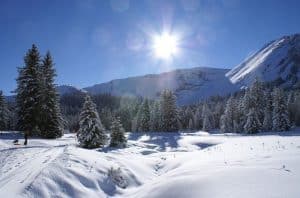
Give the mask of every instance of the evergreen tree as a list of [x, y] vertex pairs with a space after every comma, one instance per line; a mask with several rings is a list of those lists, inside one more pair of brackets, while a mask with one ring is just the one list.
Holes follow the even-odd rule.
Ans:
[[148, 132], [150, 129], [150, 112], [148, 99], [145, 99], [142, 104], [141, 106], [140, 113], [139, 112], [140, 120], [139, 118], [140, 123], [138, 123], [139, 127], [139, 131]]
[[84, 148], [90, 148], [88, 149], [102, 147], [106, 144], [107, 138], [106, 134], [101, 122], [97, 111], [96, 106], [91, 99], [90, 96], [87, 95], [82, 109], [80, 115], [79, 129], [77, 133], [77, 137], [79, 142], [79, 145]]
[[295, 104], [295, 96], [294, 91], [290, 91], [288, 95], [287, 105], [289, 116], [289, 118], [291, 125], [295, 124], [295, 111], [296, 113]]
[[177, 131], [179, 130], [178, 115], [176, 104], [176, 98], [172, 91], [166, 90], [164, 90], [161, 97], [161, 102], [162, 126], [162, 130], [166, 132], [172, 132]]
[[40, 122], [41, 136], [47, 138], [54, 138], [61, 137], [63, 133], [62, 121], [63, 121], [61, 116], [58, 97], [55, 86], [54, 81], [54, 77], [56, 76], [55, 71], [53, 67], [54, 66], [52, 58], [48, 51], [42, 63], [41, 69], [43, 77], [42, 86], [42, 94]]
[[264, 95], [265, 99], [264, 115], [263, 126], [263, 130], [268, 131], [272, 130], [273, 121], [272, 120], [272, 110], [273, 112], [272, 103], [272, 96], [270, 91], [268, 90], [266, 90]]
[[123, 128], [121, 123], [120, 122], [120, 118], [117, 118], [112, 121], [111, 130], [111, 137], [110, 146], [113, 147], [126, 147], [127, 140], [125, 136], [125, 132]]
[[209, 107], [207, 103], [204, 103], [202, 112], [203, 124], [203, 128], [201, 128], [205, 131], [208, 131], [212, 129], [213, 129], [213, 117]]
[[194, 120], [193, 118], [194, 122], [194, 125], [195, 129], [202, 129], [203, 120], [202, 115], [202, 106], [198, 106], [194, 115]]
[[[215, 106], [213, 113], [213, 117], [214, 123], [213, 125], [218, 128], [220, 125], [220, 119], [224, 112], [224, 103], [220, 102], [218, 102]], [[198, 117], [196, 116], [197, 112], [196, 110], [195, 117]]]
[[220, 120], [221, 125], [220, 127], [222, 132], [226, 133], [235, 131], [234, 130], [234, 129], [235, 105], [233, 96], [231, 96], [228, 100], [226, 104], [225, 111], [223, 115], [221, 117], [221, 122]]
[[6, 130], [8, 129], [9, 115], [9, 111], [3, 95], [3, 93], [4, 92], [0, 91], [0, 131]]
[[243, 98], [238, 98], [234, 100], [234, 103], [236, 107], [235, 106], [234, 120], [234, 124], [233, 129], [235, 133], [240, 133], [244, 131], [244, 126], [245, 122], [246, 122], [244, 113], [243, 108]]
[[258, 117], [255, 110], [254, 109], [250, 109], [249, 113], [247, 114], [247, 118], [246, 122], [244, 126], [244, 130], [246, 133], [253, 134], [259, 132], [261, 124], [260, 123], [258, 119]]
[[264, 94], [264, 88], [261, 82], [260, 82], [257, 77], [251, 86], [250, 89], [251, 103], [251, 107], [256, 113], [261, 124], [263, 122], [264, 112], [265, 102], [264, 97], [261, 96]]
[[18, 129], [25, 131], [26, 134], [31, 135], [40, 135], [39, 123], [40, 121], [41, 103], [42, 79], [42, 75], [40, 71], [40, 56], [37, 47], [34, 45], [32, 45], [32, 48], [28, 50], [27, 54], [26, 54], [24, 59], [25, 65], [23, 68], [19, 68], [19, 75], [17, 79], [17, 88], [16, 90], [17, 94], [16, 99], [18, 118]]
[[278, 88], [275, 88], [273, 92], [273, 130], [276, 131], [285, 131], [290, 129], [290, 124], [289, 117], [287, 109], [287, 105], [286, 103], [284, 94], [282, 89]]
[[189, 121], [188, 128], [189, 130], [193, 130], [194, 128], [194, 124], [192, 118], [190, 118]]
[[161, 121], [160, 106], [159, 102], [155, 101], [152, 108], [151, 115], [150, 127], [151, 131], [160, 131], [161, 127]]

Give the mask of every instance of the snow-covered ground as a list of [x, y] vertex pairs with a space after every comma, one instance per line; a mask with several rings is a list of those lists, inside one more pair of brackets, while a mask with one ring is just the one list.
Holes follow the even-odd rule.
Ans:
[[26, 147], [12, 145], [12, 139], [21, 138], [17, 133], [4, 133], [0, 135], [0, 197], [139, 197], [162, 197], [166, 198], [187, 197], [240, 197], [246, 198], [260, 197], [264, 198], [269, 197], [300, 197], [300, 131], [280, 133], [269, 133], [256, 136], [241, 136], [233, 134], [209, 134], [204, 132], [188, 133], [170, 133], [128, 134], [129, 139], [128, 148], [120, 149], [86, 150], [77, 147], [74, 135], [66, 134], [61, 139], [53, 140], [30, 139]]

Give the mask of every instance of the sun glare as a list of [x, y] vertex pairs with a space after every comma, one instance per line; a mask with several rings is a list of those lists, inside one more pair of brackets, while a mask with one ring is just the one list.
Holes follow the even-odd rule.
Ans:
[[178, 52], [178, 41], [176, 37], [176, 36], [167, 33], [163, 33], [163, 34], [155, 36], [154, 38], [153, 47], [154, 52], [157, 57], [164, 59], [168, 59], [173, 56]]

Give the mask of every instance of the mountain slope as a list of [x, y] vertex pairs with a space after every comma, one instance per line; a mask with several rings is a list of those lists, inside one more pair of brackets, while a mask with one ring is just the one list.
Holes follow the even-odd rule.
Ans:
[[245, 86], [250, 86], [256, 77], [264, 82], [270, 82], [278, 86], [293, 88], [300, 87], [300, 34], [293, 34], [295, 35], [286, 36], [270, 42], [257, 52], [237, 66], [231, 70], [225, 69], [200, 67], [185, 69], [180, 69], [159, 74], [153, 74], [114, 80], [106, 83], [97, 84], [93, 86], [82, 89], [81, 90], [71, 86], [58, 86], [58, 92], [62, 95], [68, 93], [87, 92], [93, 94], [107, 93], [118, 96], [139, 96], [151, 98], [158, 98], [163, 89], [169, 89], [175, 92], [178, 104], [181, 105], [191, 104], [215, 95], [224, 95], [232, 93]]
[[226, 74], [227, 77], [230, 78], [231, 82], [240, 86], [249, 86], [253, 82], [256, 77], [262, 81], [267, 82], [273, 81], [277, 85], [282, 85], [290, 87], [293, 86], [299, 86], [300, 70], [300, 34], [295, 34], [290, 36], [285, 36], [279, 39], [273, 41], [264, 46], [263, 48], [250, 57]]
[[110, 93], [114, 95], [139, 96], [154, 98], [158, 97], [163, 89], [169, 89], [175, 92], [178, 104], [190, 104], [214, 95], [224, 95], [232, 92], [238, 90], [238, 87], [231, 83], [225, 74], [230, 70], [224, 69], [197, 67], [198, 68], [176, 70], [169, 72], [129, 78], [116, 80], [113, 80], [107, 83], [98, 84], [91, 87], [83, 88], [88, 92], [93, 94], [106, 93]]

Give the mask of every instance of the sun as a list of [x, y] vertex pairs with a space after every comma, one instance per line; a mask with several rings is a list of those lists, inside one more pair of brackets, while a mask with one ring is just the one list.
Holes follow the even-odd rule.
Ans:
[[178, 51], [178, 40], [176, 36], [168, 33], [162, 33], [164, 34], [154, 36], [153, 43], [153, 49], [155, 54], [158, 58], [167, 59], [168, 59], [174, 56]]

